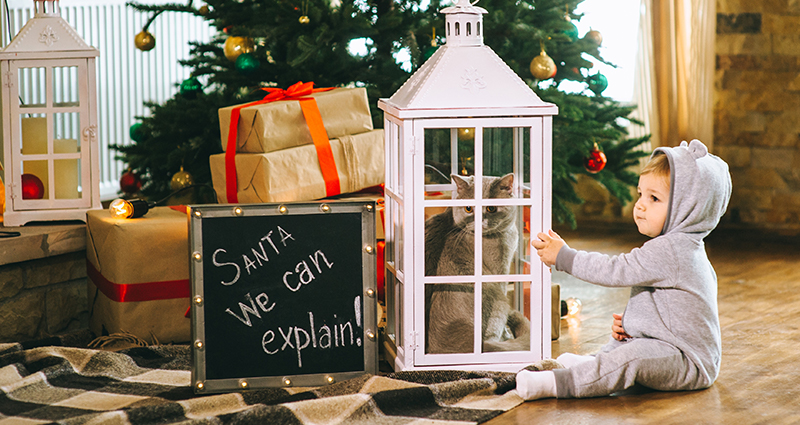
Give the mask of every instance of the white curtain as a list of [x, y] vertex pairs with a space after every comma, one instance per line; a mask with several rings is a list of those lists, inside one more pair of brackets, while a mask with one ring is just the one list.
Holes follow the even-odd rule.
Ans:
[[634, 115], [647, 123], [641, 134], [652, 133], [651, 148], [676, 145], [683, 140], [700, 139], [711, 148], [713, 147], [713, 96], [715, 57], [714, 48], [716, 25], [716, 5], [714, 0], [642, 0], [641, 5], [639, 43], [634, 98], [639, 107]]

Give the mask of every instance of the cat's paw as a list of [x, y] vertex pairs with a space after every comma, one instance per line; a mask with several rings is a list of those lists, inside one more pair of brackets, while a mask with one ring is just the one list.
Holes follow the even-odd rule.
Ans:
[[565, 368], [561, 363], [554, 359], [543, 359], [532, 364], [524, 368], [523, 370], [536, 371], [540, 371], [558, 369], [563, 369]]

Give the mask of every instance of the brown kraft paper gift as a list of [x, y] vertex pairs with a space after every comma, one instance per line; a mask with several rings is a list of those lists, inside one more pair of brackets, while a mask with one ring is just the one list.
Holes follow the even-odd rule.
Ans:
[[[290, 149], [260, 154], [239, 154], [235, 156], [238, 186], [238, 199], [240, 203], [263, 203], [305, 201], [325, 198], [327, 194], [315, 146], [311, 144]], [[344, 136], [330, 141], [331, 147], [340, 181], [341, 193], [348, 193], [384, 183], [384, 143], [383, 130], [374, 130], [366, 133]], [[226, 203], [227, 197], [225, 177], [225, 153], [210, 156], [210, 163], [213, 185], [220, 203]]]
[[[243, 108], [240, 112], [237, 137], [237, 153], [267, 153], [283, 149], [314, 144], [298, 100], [282, 100]], [[363, 133], [373, 130], [372, 121], [365, 88], [338, 88], [333, 90], [315, 93], [304, 97], [313, 97], [316, 101], [329, 139], [334, 139], [345, 135]], [[227, 148], [228, 134], [230, 126], [231, 112], [237, 105], [219, 109], [220, 131], [223, 152]]]
[[89, 321], [90, 329], [99, 337], [104, 331], [110, 334], [127, 331], [148, 342], [171, 343], [188, 342], [191, 337], [191, 320], [184, 316], [189, 306], [190, 287], [188, 235], [188, 220], [186, 214], [164, 207], [152, 208], [144, 217], [133, 219], [112, 218], [107, 210], [91, 210], [87, 212], [87, 257], [88, 293], [90, 316]]

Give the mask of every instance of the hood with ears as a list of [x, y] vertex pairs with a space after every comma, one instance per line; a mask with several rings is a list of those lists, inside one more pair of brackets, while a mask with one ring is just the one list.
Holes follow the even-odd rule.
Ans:
[[670, 167], [670, 202], [667, 219], [661, 234], [677, 232], [689, 233], [704, 237], [713, 230], [726, 210], [731, 195], [732, 185], [728, 165], [720, 158], [710, 153], [703, 143], [695, 139], [688, 143], [684, 141], [677, 147], [659, 147], [653, 152], [653, 156], [661, 152], [667, 156]]

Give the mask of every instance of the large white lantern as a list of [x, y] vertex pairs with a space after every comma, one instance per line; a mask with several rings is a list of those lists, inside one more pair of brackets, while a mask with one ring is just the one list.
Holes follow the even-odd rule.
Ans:
[[551, 168], [552, 116], [557, 114], [557, 106], [542, 101], [483, 41], [482, 15], [487, 11], [461, 0], [456, 5], [444, 9], [446, 43], [392, 96], [377, 103], [384, 112], [385, 148], [386, 297], [387, 323], [384, 346], [394, 361], [394, 370], [454, 369], [516, 371], [532, 362], [550, 357], [551, 317], [550, 271], [540, 263], [529, 242], [531, 236], [551, 226]]
[[60, 15], [58, 0], [34, 0], [35, 15], [0, 53], [2, 132], [3, 143], [2, 158], [6, 199], [5, 226], [17, 226], [33, 221], [68, 220], [84, 220], [87, 209], [100, 208], [96, 81], [95, 59], [99, 55], [98, 50], [88, 45]]

